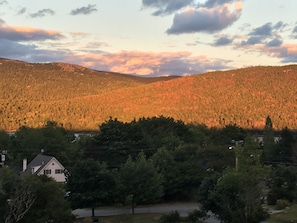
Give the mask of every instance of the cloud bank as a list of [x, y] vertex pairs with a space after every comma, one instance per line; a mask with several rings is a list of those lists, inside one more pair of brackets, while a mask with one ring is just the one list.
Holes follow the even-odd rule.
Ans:
[[52, 40], [57, 40], [63, 38], [62, 34], [56, 31], [51, 31], [39, 29], [37, 29], [29, 27], [25, 27], [11, 26], [7, 25], [4, 21], [0, 19], [0, 39], [5, 39], [13, 41], [31, 41]]

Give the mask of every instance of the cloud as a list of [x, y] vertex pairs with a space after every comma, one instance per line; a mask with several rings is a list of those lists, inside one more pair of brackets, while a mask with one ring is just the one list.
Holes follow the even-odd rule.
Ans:
[[243, 41], [241, 42], [241, 46], [245, 46], [254, 45], [262, 43], [262, 38], [257, 36], [252, 36], [247, 39], [249, 40]]
[[227, 69], [227, 61], [216, 59], [209, 59], [203, 56], [197, 57], [193, 57], [190, 52], [164, 52], [158, 53], [150, 52], [128, 51], [120, 51], [122, 52], [114, 53], [102, 52], [98, 54], [72, 55], [74, 56], [67, 60], [72, 63], [74, 62], [78, 64], [98, 70], [102, 70], [122, 73], [145, 76], [147, 77], [160, 76], [177, 75], [179, 76], [192, 74], [203, 73], [207, 71], [221, 69]]
[[233, 39], [226, 37], [223, 37], [225, 36], [219, 38], [215, 41], [214, 45], [217, 46], [223, 46], [231, 44], [233, 41]]
[[19, 9], [17, 13], [19, 15], [25, 14], [24, 13], [28, 10], [24, 7], [23, 7]]
[[297, 44], [282, 44], [281, 46], [277, 47], [266, 47], [264, 46], [261, 48], [262, 52], [263, 52], [269, 56], [280, 58], [282, 63], [296, 63], [297, 61]]
[[43, 10], [39, 10], [38, 12], [30, 14], [29, 16], [32, 18], [45, 17], [43, 16], [50, 15], [54, 15], [55, 13], [53, 10], [49, 9], [41, 9]]
[[272, 34], [272, 23], [268, 22], [270, 23], [267, 23], [261, 26], [256, 28], [250, 33], [251, 35], [262, 36], [271, 36]]
[[5, 0], [0, 0], [0, 5], [4, 5], [9, 3]]
[[277, 38], [274, 39], [270, 41], [265, 45], [268, 47], [277, 47], [281, 45], [282, 45], [283, 41]]
[[39, 49], [37, 45], [31, 44], [23, 44], [9, 40], [5, 39], [0, 39], [0, 51], [1, 57], [26, 61], [31, 62], [53, 62], [62, 61], [69, 56], [69, 52], [65, 51], [61, 51], [49, 50]]
[[233, 0], [209, 0], [207, 1], [203, 4], [198, 5], [201, 7], [212, 8], [216, 6], [221, 5], [228, 3], [231, 3], [235, 1]]
[[96, 7], [95, 9], [96, 5], [93, 5], [89, 4], [88, 6], [75, 9], [74, 9], [69, 13], [72, 15], [78, 15], [80, 14], [85, 15], [90, 14], [97, 11]]
[[142, 0], [142, 6], [145, 8], [153, 8], [158, 9], [152, 13], [152, 15], [157, 16], [161, 16], [171, 14], [189, 5], [195, 1], [193, 0]]
[[47, 30], [37, 29], [29, 27], [25, 27], [11, 26], [7, 25], [4, 21], [0, 19], [0, 39], [5, 39], [13, 41], [32, 41], [51, 40], [55, 40], [63, 38], [62, 34], [56, 31], [51, 31]]
[[[175, 14], [172, 26], [167, 30], [167, 34], [177, 34], [190, 33], [201, 32], [212, 33], [223, 30], [231, 25], [238, 20], [241, 14], [242, 8], [242, 1], [233, 1], [232, 0], [233, 4], [226, 3], [221, 5], [215, 4], [213, 8], [204, 7], [192, 8], [194, 7], [189, 7], [183, 10], [182, 12]], [[214, 2], [219, 2], [218, 0]]]

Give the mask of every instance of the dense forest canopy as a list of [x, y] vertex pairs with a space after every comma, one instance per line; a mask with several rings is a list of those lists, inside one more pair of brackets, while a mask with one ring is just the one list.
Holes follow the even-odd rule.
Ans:
[[129, 122], [144, 117], [165, 116], [181, 120], [186, 123], [204, 124], [210, 127], [221, 127], [232, 124], [249, 129], [263, 129], [265, 125], [265, 119], [268, 115], [274, 120], [274, 128], [278, 130], [287, 128], [297, 130], [297, 65], [277, 67], [255, 67], [219, 72], [213, 72], [185, 77], [177, 77], [143, 78], [107, 72], [103, 72], [92, 70], [76, 65], [59, 63], [39, 64], [34, 64], [0, 58], [0, 130], [13, 131], [22, 126], [35, 127], [40, 127], [49, 120], [61, 123], [65, 129], [79, 131], [98, 130], [98, 126], [110, 117], [117, 117], [120, 121]]

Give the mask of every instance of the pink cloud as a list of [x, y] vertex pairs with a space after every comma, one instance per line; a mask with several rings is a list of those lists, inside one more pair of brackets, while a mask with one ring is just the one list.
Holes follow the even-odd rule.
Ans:
[[221, 69], [227, 69], [226, 65], [227, 61], [212, 59], [208, 59], [207, 57], [203, 56], [196, 57], [192, 56], [190, 52], [183, 51], [179, 52], [162, 52], [158, 53], [152, 52], [126, 51], [122, 51], [117, 53], [108, 53], [94, 54], [74, 55], [67, 58], [67, 61], [73, 63], [77, 63], [84, 66], [99, 70], [104, 70], [121, 73], [148, 76], [186, 75], [205, 72], [207, 71]]
[[3, 20], [1, 20], [0, 25], [0, 38], [5, 39], [12, 41], [36, 41], [45, 40], [49, 39], [54, 40], [63, 38], [63, 36], [60, 32], [56, 31], [47, 30], [32, 28], [30, 27], [12, 26], [7, 25]]

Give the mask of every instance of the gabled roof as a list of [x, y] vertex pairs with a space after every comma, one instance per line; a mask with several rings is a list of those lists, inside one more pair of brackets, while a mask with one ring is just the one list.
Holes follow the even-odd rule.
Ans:
[[25, 171], [23, 172], [32, 174], [32, 168], [36, 167], [40, 167], [39, 168], [34, 170], [34, 173], [37, 174], [46, 166], [50, 163], [51, 160], [55, 159], [59, 165], [61, 165], [62, 168], [63, 166], [55, 157], [51, 156], [44, 155], [40, 154], [38, 154], [28, 165]]

